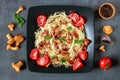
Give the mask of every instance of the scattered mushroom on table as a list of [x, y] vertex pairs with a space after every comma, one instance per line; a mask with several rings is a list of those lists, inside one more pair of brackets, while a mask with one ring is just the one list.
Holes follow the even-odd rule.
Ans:
[[101, 45], [99, 48], [100, 51], [106, 52], [106, 50], [104, 45]]
[[22, 66], [23, 68], [24, 62], [23, 60], [20, 60], [15, 63], [12, 63], [12, 67], [16, 72], [20, 72], [21, 68]]
[[16, 14], [18, 14], [24, 10], [25, 8], [23, 6], [19, 6], [18, 11], [17, 9]]
[[16, 35], [12, 37], [10, 33], [8, 33], [7, 35], [6, 33], [7, 40], [8, 38], [6, 49], [9, 50], [18, 50], [20, 46], [20, 45], [24, 40], [24, 36], [20, 34], [16, 34]]
[[15, 24], [11, 23], [7, 25], [9, 26], [7, 27], [11, 30], [9, 31], [13, 31], [15, 27]]
[[16, 46], [17, 46], [21, 45], [19, 44], [22, 43], [24, 39], [23, 35], [19, 34], [16, 34], [14, 37], [14, 41], [16, 42]]

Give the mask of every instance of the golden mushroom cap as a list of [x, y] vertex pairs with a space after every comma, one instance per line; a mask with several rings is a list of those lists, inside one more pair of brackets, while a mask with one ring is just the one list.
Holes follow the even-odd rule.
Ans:
[[113, 30], [112, 26], [108, 25], [106, 25], [103, 27], [103, 31], [104, 33], [109, 35], [110, 34], [114, 31]]
[[24, 10], [24, 7], [23, 6], [19, 6], [19, 10]]
[[8, 27], [12, 32], [14, 30], [15, 24], [11, 23], [9, 25], [8, 23]]
[[9, 23], [11, 24], [8, 24], [8, 28], [13, 28], [15, 25], [13, 23]]
[[24, 39], [23, 35], [19, 34], [17, 34], [14, 36], [14, 40], [17, 42], [22, 42]]

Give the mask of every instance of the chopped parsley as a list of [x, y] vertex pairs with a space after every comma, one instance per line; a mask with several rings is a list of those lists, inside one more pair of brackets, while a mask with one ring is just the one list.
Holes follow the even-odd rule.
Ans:
[[67, 61], [65, 60], [67, 59], [63, 58], [61, 59], [62, 63], [65, 63]]
[[65, 40], [65, 38], [61, 37], [60, 36], [59, 40], [64, 42]]
[[56, 55], [54, 55], [53, 54], [52, 59], [55, 59], [56, 57]]
[[73, 30], [72, 29], [72, 27], [70, 26], [66, 29], [69, 31]]
[[74, 41], [74, 43], [79, 44], [83, 43], [83, 39], [79, 40], [77, 37]]
[[53, 37], [49, 36], [46, 36], [45, 35], [44, 40], [49, 40]]

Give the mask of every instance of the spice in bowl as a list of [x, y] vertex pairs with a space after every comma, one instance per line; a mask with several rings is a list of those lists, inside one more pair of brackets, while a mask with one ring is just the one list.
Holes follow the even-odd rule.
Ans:
[[109, 3], [103, 3], [99, 8], [99, 15], [104, 19], [111, 19], [115, 14], [115, 8], [113, 4]]

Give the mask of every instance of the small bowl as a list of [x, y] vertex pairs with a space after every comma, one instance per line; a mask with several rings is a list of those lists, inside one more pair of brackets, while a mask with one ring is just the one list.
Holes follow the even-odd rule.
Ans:
[[114, 16], [116, 12], [115, 6], [113, 4], [109, 3], [104, 3], [100, 5], [99, 10], [99, 14], [101, 18], [106, 19], [111, 19], [113, 16], [114, 18]]

